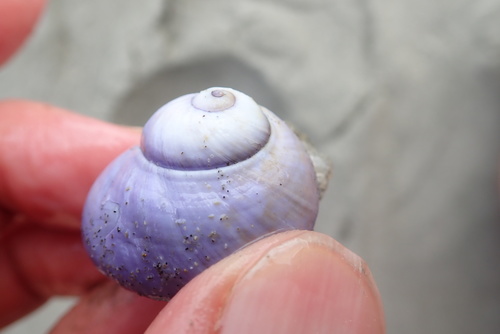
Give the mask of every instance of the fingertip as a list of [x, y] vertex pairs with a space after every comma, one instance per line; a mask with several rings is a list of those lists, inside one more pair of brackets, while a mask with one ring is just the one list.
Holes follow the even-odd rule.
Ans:
[[45, 5], [46, 0], [4, 0], [0, 2], [0, 65], [7, 61], [23, 43], [34, 27]]
[[193, 333], [307, 333], [312, 332], [375, 333], [384, 333], [384, 318], [379, 294], [370, 272], [362, 260], [330, 237], [319, 233], [302, 231], [291, 231], [270, 236], [246, 248], [213, 266], [192, 281], [171, 301], [150, 326], [148, 333], [168, 333], [189, 331]]

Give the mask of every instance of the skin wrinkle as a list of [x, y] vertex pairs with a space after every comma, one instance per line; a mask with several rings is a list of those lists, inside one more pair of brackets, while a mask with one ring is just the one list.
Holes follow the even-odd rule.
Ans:
[[31, 295], [33, 300], [38, 300], [42, 303], [47, 299], [44, 297], [34, 289], [32, 285], [28, 282], [30, 281], [22, 272], [19, 265], [19, 261], [17, 261], [15, 254], [9, 250], [8, 243], [4, 248], [9, 266], [12, 270], [11, 270], [17, 278], [17, 280], [23, 288], [24, 291], [28, 292], [29, 295]]
[[15, 240], [15, 236], [9, 236], [6, 238], [1, 238], [2, 248], [6, 255], [6, 259], [12, 271], [18, 279], [17, 281], [21, 283], [25, 290], [29, 292], [35, 299], [43, 299], [41, 295], [34, 290], [31, 284], [28, 284], [29, 280], [22, 272], [19, 259], [16, 255], [15, 249], [18, 247], [13, 246], [11, 240]]
[[12, 213], [7, 210], [0, 208], [0, 241], [2, 241], [2, 239], [6, 239], [8, 234], [14, 229], [21, 224], [25, 223], [25, 220], [21, 215]]
[[9, 266], [18, 279], [17, 280], [32, 297], [34, 300], [38, 300], [45, 301], [48, 296], [44, 297], [40, 291], [36, 291], [35, 286], [31, 283], [31, 279], [25, 274], [24, 270], [21, 269], [24, 261], [21, 256], [17, 253], [19, 246], [17, 245], [18, 241], [17, 235], [21, 235], [26, 232], [30, 230], [30, 228], [19, 227], [14, 229], [7, 235], [1, 239], [4, 251], [5, 251]]
[[[5, 281], [10, 281], [14, 283], [14, 285], [10, 286], [9, 291], [16, 290], [22, 290], [23, 300], [17, 300], [12, 302], [19, 302], [23, 304], [26, 311], [29, 309], [34, 310], [45, 302], [47, 298], [38, 293], [30, 283], [28, 278], [23, 273], [18, 258], [15, 253], [16, 247], [12, 247], [12, 243], [19, 228], [16, 227], [0, 235], [0, 255], [2, 267], [2, 272], [0, 275], [3, 284], [6, 284]], [[0, 328], [5, 325], [15, 320], [23, 314], [18, 314], [19, 310], [10, 308], [7, 312], [8, 314], [3, 316], [0, 322]]]
[[8, 297], [2, 296], [2, 305], [0, 305], [1, 316], [0, 321], [0, 329], [20, 318], [27, 313], [34, 310], [43, 304], [43, 301], [34, 300], [28, 292], [19, 285], [13, 272], [12, 271], [4, 272], [3, 269], [7, 264], [6, 255], [0, 251], [0, 258], [2, 262], [0, 265], [2, 269], [1, 279], [3, 283], [7, 283], [9, 292], [13, 291], [17, 298], [17, 299], [12, 298], [12, 296]]
[[[0, 199], [1, 207], [0, 209], [4, 212], [9, 212], [14, 211], [15, 206], [12, 202], [12, 198], [10, 193], [10, 189], [7, 185], [6, 175], [8, 175], [5, 164], [1, 163], [3, 159], [0, 155], [0, 189], [3, 189], [0, 193]], [[3, 139], [4, 133], [0, 132], [1, 135], [0, 140], [0, 152], [4, 152], [7, 150], [3, 148], [4, 143]]]
[[[64, 260], [74, 259], [74, 264], [78, 266], [84, 264], [86, 270], [90, 262], [85, 259], [86, 263], [82, 263], [83, 250], [79, 243], [80, 235], [76, 232], [64, 232], [48, 228], [34, 227], [29, 224], [24, 224], [13, 229], [1, 237], [0, 241], [8, 263], [8, 268], [16, 275], [17, 281], [33, 299], [43, 301], [56, 294], [61, 295], [84, 293], [103, 280], [104, 276], [96, 271], [79, 277], [76, 271], [60, 272], [59, 265], [51, 260], [51, 257], [61, 251], [59, 246], [48, 250], [47, 245], [52, 243], [51, 239], [64, 239], [63, 246], [66, 258]], [[72, 278], [74, 282], [81, 279], [82, 283], [78, 289], [68, 287], [64, 280]], [[39, 240], [40, 253], [32, 249], [26, 250], [31, 245]], [[50, 241], [42, 241], [47, 238]], [[36, 274], [40, 273], [45, 275]]]
[[[313, 239], [311, 235], [302, 233], [295, 238], [288, 241], [272, 249], [267, 253], [261, 257], [254, 267], [253, 267], [246, 273], [245, 278], [251, 278], [253, 274], [261, 270], [262, 267], [268, 266], [270, 262], [274, 261], [275, 255], [292, 251], [289, 256], [290, 262], [295, 254], [299, 253], [304, 248], [312, 246], [316, 247], [319, 246], [323, 246], [341, 255], [345, 262], [351, 266], [355, 271], [365, 276], [367, 272], [365, 269], [367, 264], [360, 257], [343, 247], [333, 239], [329, 238]], [[279, 264], [287, 264], [285, 263], [279, 262]]]
[[1, 237], [8, 226], [9, 219], [9, 215], [5, 212], [2, 210], [0, 210], [0, 239]]

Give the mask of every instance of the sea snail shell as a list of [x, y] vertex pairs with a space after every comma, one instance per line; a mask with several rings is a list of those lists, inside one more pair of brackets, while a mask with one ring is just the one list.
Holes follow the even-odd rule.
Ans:
[[82, 226], [85, 247], [98, 268], [126, 288], [154, 299], [168, 300], [183, 286], [204, 269], [256, 239], [275, 232], [293, 229], [312, 229], [317, 215], [319, 198], [319, 191], [312, 162], [303, 144], [282, 120], [244, 94], [229, 88], [211, 88], [196, 94], [190, 94], [177, 98], [159, 109], [144, 126], [141, 147], [133, 148], [124, 153], [108, 166], [95, 182], [89, 194], [84, 208]]

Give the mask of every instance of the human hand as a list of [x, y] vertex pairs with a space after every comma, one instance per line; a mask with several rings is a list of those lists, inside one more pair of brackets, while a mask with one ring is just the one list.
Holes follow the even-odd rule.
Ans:
[[[362, 260], [329, 237], [315, 232], [297, 231], [276, 234], [253, 244], [209, 268], [190, 283], [167, 305], [138, 296], [119, 287], [102, 276], [88, 259], [80, 239], [80, 212], [90, 185], [104, 167], [118, 154], [139, 142], [139, 132], [135, 129], [112, 125], [58, 109], [49, 105], [19, 101], [0, 102], [0, 292], [0, 328], [30, 312], [54, 295], [80, 295], [79, 303], [53, 328], [53, 333], [140, 333], [149, 327], [148, 333], [333, 333], [384, 333], [384, 321], [380, 298], [372, 277]], [[0, 43], [0, 61], [6, 59], [15, 48], [6, 48]], [[0, 6], [0, 23], [4, 17], [15, 17], [19, 11], [9, 12]], [[20, 33], [12, 45], [18, 45], [29, 29], [19, 29]], [[8, 0], [2, 3], [34, 4], [41, 2]]]
[[[102, 169], [117, 154], [138, 142], [140, 134], [137, 130], [115, 126], [74, 114], [44, 104], [18, 101], [0, 102], [0, 290], [2, 294], [0, 300], [0, 327], [5, 325], [32, 311], [53, 295], [80, 295], [87, 304], [95, 299], [103, 289], [100, 285], [114, 289], [92, 264], [82, 245], [80, 231], [80, 212], [89, 187]], [[164, 304], [131, 295], [124, 303], [112, 304], [113, 298], [109, 298], [109, 306], [122, 317], [127, 311], [134, 312], [134, 317], [128, 317], [130, 323], [123, 321], [131, 333], [142, 332]], [[116, 322], [110, 326], [108, 333], [121, 332]], [[62, 326], [62, 332], [77, 332]], [[100, 326], [94, 323], [99, 320], [95, 315], [92, 326]], [[76, 317], [73, 322], [89, 320]], [[127, 302], [135, 304], [129, 309]], [[98, 332], [89, 327], [90, 332]]]

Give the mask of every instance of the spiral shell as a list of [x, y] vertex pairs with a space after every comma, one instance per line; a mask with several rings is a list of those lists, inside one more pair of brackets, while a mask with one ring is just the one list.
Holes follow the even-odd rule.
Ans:
[[96, 181], [89, 194], [83, 212], [82, 226], [84, 243], [94, 263], [105, 273], [127, 288], [154, 299], [168, 300], [191, 279], [206, 268], [251, 242], [268, 234], [291, 229], [312, 229], [317, 215], [319, 199], [319, 193], [313, 165], [303, 144], [285, 123], [268, 110], [258, 105], [248, 96], [232, 89], [216, 87], [194, 94], [185, 95], [170, 102], [158, 110], [145, 125], [140, 147], [131, 148], [109, 165]]

